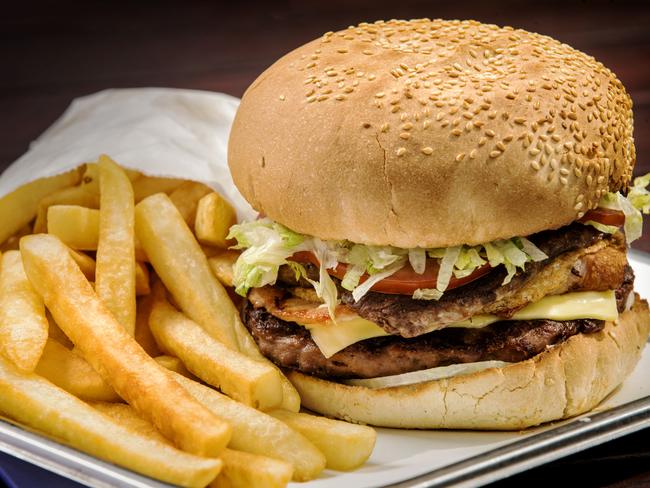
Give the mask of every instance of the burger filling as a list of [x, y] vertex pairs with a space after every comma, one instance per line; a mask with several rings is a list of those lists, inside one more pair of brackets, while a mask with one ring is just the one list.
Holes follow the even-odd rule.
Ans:
[[628, 242], [640, 233], [641, 213], [650, 211], [650, 196], [645, 188], [650, 176], [638, 179], [626, 198], [619, 194], [605, 194], [598, 209], [590, 211], [579, 221], [561, 229], [473, 246], [459, 246], [442, 249], [400, 249], [388, 246], [368, 246], [342, 241], [326, 241], [296, 233], [267, 219], [232, 227], [231, 236], [244, 251], [234, 266], [234, 284], [238, 293], [248, 296], [242, 318], [263, 352], [278, 365], [328, 379], [367, 382], [367, 378], [406, 376], [425, 379], [421, 373], [445, 375], [465, 366], [467, 370], [525, 360], [576, 334], [600, 331], [606, 320], [615, 320], [632, 297], [633, 275], [626, 259], [625, 239], [618, 227], [624, 227]]

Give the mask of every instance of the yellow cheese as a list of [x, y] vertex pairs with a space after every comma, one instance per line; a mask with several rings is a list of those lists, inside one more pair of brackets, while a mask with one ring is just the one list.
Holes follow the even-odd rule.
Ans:
[[302, 325], [310, 330], [311, 337], [327, 359], [337, 352], [354, 343], [367, 339], [380, 336], [389, 335], [383, 329], [373, 322], [364, 319], [360, 317], [356, 317], [344, 321], [340, 320], [336, 323], [329, 321], [322, 324], [308, 324]]
[[[587, 318], [612, 321], [618, 317], [615, 295], [613, 290], [601, 292], [577, 292], [545, 297], [537, 302], [530, 304], [514, 314], [511, 320], [524, 320], [548, 318], [554, 320], [569, 320]], [[331, 321], [320, 324], [300, 324], [309, 329], [314, 341], [325, 357], [329, 358], [337, 352], [352, 344], [370, 338], [388, 335], [381, 327], [374, 323], [358, 316], [347, 320], [340, 320], [335, 323]], [[493, 315], [478, 315], [469, 319], [447, 326], [452, 327], [480, 328], [503, 319]]]

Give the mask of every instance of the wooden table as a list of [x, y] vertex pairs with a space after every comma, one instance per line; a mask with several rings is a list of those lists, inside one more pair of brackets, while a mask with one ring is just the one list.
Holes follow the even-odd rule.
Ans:
[[[0, 57], [2, 72], [0, 79], [0, 171], [27, 150], [28, 144], [55, 120], [75, 97], [114, 87], [163, 86], [214, 90], [240, 96], [257, 75], [281, 55], [329, 30], [335, 30], [366, 20], [425, 17], [465, 18], [520, 27], [552, 36], [594, 56], [617, 73], [635, 102], [635, 135], [638, 158], [636, 175], [650, 171], [650, 5], [626, 5], [622, 2], [588, 2], [554, 1], [534, 2], [465, 0], [461, 2], [393, 1], [382, 0], [307, 2], [297, 0], [280, 2], [100, 2], [95, 0], [34, 2], [24, 0], [4, 5], [0, 19]], [[514, 478], [511, 486], [543, 479], [548, 483], [567, 483], [567, 473], [573, 471], [586, 481], [579, 486], [598, 486], [626, 479], [625, 486], [650, 482], [647, 441], [647, 431], [628, 437]], [[646, 224], [645, 237], [634, 244], [636, 248], [650, 252], [650, 225]]]

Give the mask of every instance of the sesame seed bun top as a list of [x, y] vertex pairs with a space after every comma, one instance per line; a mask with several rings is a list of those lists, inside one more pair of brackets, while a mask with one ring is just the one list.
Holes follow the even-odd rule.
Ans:
[[595, 59], [547, 36], [472, 21], [421, 20], [366, 23], [321, 37], [287, 54], [264, 72], [245, 93], [233, 125], [229, 145], [229, 165], [236, 185], [255, 209], [297, 231], [327, 239], [347, 239], [353, 242], [409, 248], [473, 244], [560, 227], [582, 216], [605, 192], [623, 190], [630, 179], [634, 162], [632, 102], [618, 78]]

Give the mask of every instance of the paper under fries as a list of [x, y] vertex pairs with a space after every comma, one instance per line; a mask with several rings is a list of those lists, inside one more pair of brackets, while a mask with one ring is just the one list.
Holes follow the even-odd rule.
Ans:
[[219, 473], [222, 464], [220, 460], [203, 458], [182, 452], [168, 445], [163, 445], [118, 424], [80, 400], [33, 373], [22, 373], [3, 358], [0, 358], [0, 411], [18, 421], [54, 437], [75, 448], [132, 470], [171, 483], [189, 487], [203, 487]]
[[48, 322], [45, 315], [45, 310], [43, 299], [36, 293], [25, 274], [20, 253], [16, 251], [10, 251], [2, 255], [0, 267], [0, 353], [8, 359], [19, 368], [25, 371], [33, 371], [40, 358], [48, 336]]
[[99, 160], [100, 196], [99, 238], [96, 256], [96, 274], [95, 289], [96, 293], [112, 314], [130, 335], [134, 335], [136, 308], [136, 279], [134, 241], [134, 202], [133, 189], [127, 176], [121, 168], [107, 156], [101, 156]]
[[163, 434], [184, 450], [198, 455], [215, 456], [225, 447], [230, 437], [230, 427], [194, 400], [177, 384], [167, 371], [150, 358], [107, 310], [70, 256], [66, 248], [56, 237], [45, 235], [25, 236], [21, 241], [21, 249], [26, 273], [37, 292], [42, 295], [47, 306], [57, 323], [93, 367], [114, 389], [123, 398], [161, 430]]

